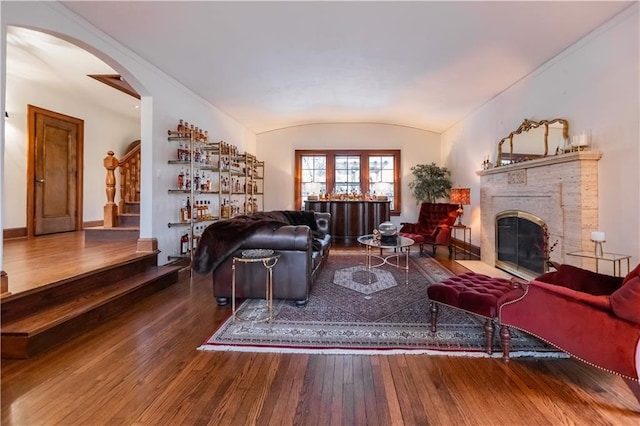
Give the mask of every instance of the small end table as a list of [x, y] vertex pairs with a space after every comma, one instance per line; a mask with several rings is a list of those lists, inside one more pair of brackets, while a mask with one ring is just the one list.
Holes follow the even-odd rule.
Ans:
[[[458, 253], [464, 253], [466, 260], [471, 254], [470, 250], [471, 244], [471, 228], [463, 224], [452, 226], [453, 234], [453, 238], [463, 243], [462, 249], [459, 249], [456, 244], [453, 248], [453, 256], [454, 260], [457, 259]], [[463, 235], [462, 234], [463, 239], [461, 240], [458, 237], [458, 232], [462, 231]]]
[[[234, 256], [232, 262], [232, 319], [235, 323], [236, 320], [255, 322], [271, 322], [273, 315], [273, 269], [279, 260], [280, 254], [272, 254], [272, 255], [261, 257], [240, 257]], [[265, 293], [266, 307], [265, 311], [261, 314], [255, 317], [243, 317], [237, 314], [236, 307], [236, 264], [250, 264], [252, 263], [262, 263], [267, 270], [266, 285]]]
[[621, 262], [626, 259], [627, 273], [629, 273], [630, 263], [629, 259], [632, 256], [623, 254], [610, 253], [604, 252], [601, 256], [597, 256], [594, 251], [582, 250], [583, 251], [568, 252], [567, 255], [588, 258], [596, 260], [596, 273], [600, 272], [599, 271], [599, 261], [607, 261], [612, 263], [613, 267], [613, 276], [622, 276], [621, 267]]

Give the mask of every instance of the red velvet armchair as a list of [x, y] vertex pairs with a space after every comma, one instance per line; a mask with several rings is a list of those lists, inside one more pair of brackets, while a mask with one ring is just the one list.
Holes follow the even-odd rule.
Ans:
[[640, 403], [640, 264], [624, 278], [604, 275], [568, 265], [560, 265], [557, 271], [544, 274], [528, 283], [523, 283], [524, 293], [513, 300], [499, 300], [499, 314], [503, 344], [509, 337], [508, 327], [514, 327], [538, 337], [576, 358], [594, 366], [623, 377]]
[[437, 245], [449, 246], [449, 254], [452, 255], [451, 236], [452, 226], [454, 225], [457, 218], [458, 205], [445, 203], [422, 203], [420, 209], [418, 220], [416, 223], [401, 223], [400, 235], [413, 239], [420, 246], [420, 254], [423, 255], [423, 248], [424, 244], [430, 244], [432, 247], [432, 252], [435, 256]]

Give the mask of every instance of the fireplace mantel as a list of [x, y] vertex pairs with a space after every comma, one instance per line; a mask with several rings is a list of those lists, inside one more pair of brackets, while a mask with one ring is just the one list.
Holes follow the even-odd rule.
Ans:
[[597, 161], [602, 157], [602, 153], [597, 151], [578, 151], [576, 152], [545, 157], [502, 166], [475, 172], [480, 176], [498, 174], [510, 171], [534, 168], [537, 167], [543, 167], [551, 165], [577, 161]]
[[503, 211], [512, 210], [527, 212], [543, 220], [548, 227], [550, 243], [559, 242], [551, 254], [551, 260], [563, 263], [570, 263], [576, 266], [589, 267], [589, 260], [565, 256], [567, 252], [590, 249], [592, 245], [590, 239], [591, 231], [598, 230], [598, 162], [602, 156], [599, 151], [579, 151], [511, 164], [477, 172], [481, 178], [480, 193], [481, 219], [481, 261], [494, 266], [496, 258], [495, 248], [496, 216]]

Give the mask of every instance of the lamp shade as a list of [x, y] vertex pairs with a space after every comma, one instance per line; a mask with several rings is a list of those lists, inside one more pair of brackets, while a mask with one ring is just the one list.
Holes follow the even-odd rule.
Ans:
[[455, 204], [464, 205], [470, 205], [470, 188], [452, 188], [450, 192], [450, 202]]

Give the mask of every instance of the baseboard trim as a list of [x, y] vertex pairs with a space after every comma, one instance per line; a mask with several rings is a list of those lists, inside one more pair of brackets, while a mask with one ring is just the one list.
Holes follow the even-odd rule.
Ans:
[[[7, 228], [3, 230], [3, 240], [19, 238], [27, 238], [27, 227], [19, 227], [17, 228]], [[94, 221], [89, 221], [83, 222], [83, 229], [92, 227], [96, 227], [103, 226], [104, 220], [96, 220]]]
[[3, 230], [3, 240], [18, 238], [23, 238], [27, 237], [27, 228], [25, 227], [21, 227], [19, 228], [8, 228]]
[[480, 256], [480, 247], [471, 244], [455, 238], [452, 238], [452, 243], [457, 247], [466, 251], [470, 254], [478, 258], [479, 260]]

